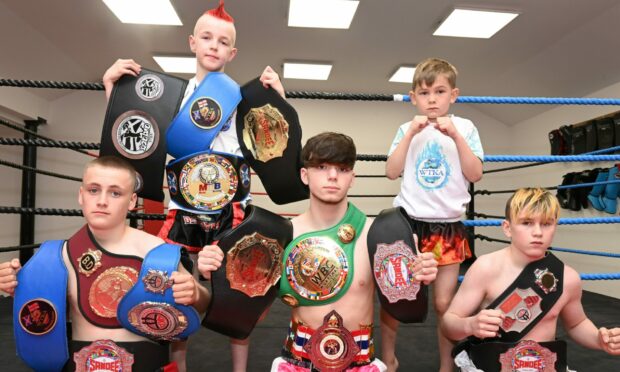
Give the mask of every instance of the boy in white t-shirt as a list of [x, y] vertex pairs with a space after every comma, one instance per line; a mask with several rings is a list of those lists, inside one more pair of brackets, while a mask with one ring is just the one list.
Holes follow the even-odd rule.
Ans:
[[[457, 69], [448, 62], [437, 58], [430, 58], [420, 63], [416, 68], [412, 90], [409, 94], [413, 105], [417, 107], [418, 113], [412, 120], [400, 126], [390, 149], [386, 166], [386, 176], [393, 180], [402, 175], [401, 189], [393, 204], [406, 210], [409, 216], [413, 231], [418, 235], [420, 252], [434, 252], [439, 264], [439, 271], [434, 285], [433, 300], [439, 324], [456, 290], [460, 263], [471, 256], [465, 228], [460, 221], [466, 205], [470, 200], [468, 189], [470, 182], [481, 180], [483, 151], [477, 130], [472, 121], [449, 114], [450, 105], [456, 101], [460, 91], [456, 86]], [[381, 321], [383, 359], [391, 370], [396, 370], [398, 365], [395, 355], [395, 341], [398, 322], [382, 310]], [[452, 343], [438, 331], [440, 362], [440, 371], [453, 371], [453, 362], [451, 356]]]

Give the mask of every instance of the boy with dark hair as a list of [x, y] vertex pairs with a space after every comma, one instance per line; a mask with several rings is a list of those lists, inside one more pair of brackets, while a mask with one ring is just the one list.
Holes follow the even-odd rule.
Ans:
[[[292, 319], [281, 357], [274, 360], [271, 371], [308, 371], [312, 368], [337, 371], [353, 369], [357, 371], [385, 371], [385, 365], [374, 357], [373, 329], [374, 291], [373, 276], [367, 248], [367, 235], [371, 221], [347, 199], [348, 190], [352, 186], [355, 174], [353, 168], [356, 158], [356, 148], [351, 138], [343, 134], [328, 132], [314, 136], [308, 140], [302, 151], [302, 159], [304, 166], [300, 171], [300, 177], [310, 190], [309, 207], [305, 212], [292, 219], [295, 239], [285, 248], [283, 259], [283, 271], [280, 280], [280, 296], [284, 302], [292, 307]], [[224, 255], [218, 246], [208, 246], [199, 254], [198, 269], [206, 275], [220, 267]], [[436, 262], [431, 253], [423, 253], [416, 263], [416, 280], [427, 282], [434, 280], [437, 271]]]

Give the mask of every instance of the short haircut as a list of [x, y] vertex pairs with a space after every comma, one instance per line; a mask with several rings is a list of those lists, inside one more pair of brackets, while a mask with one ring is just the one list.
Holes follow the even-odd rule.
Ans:
[[507, 201], [505, 211], [505, 217], [507, 221], [514, 221], [521, 212], [525, 212], [526, 216], [541, 216], [544, 220], [549, 221], [553, 220], [557, 222], [559, 215], [559, 203], [556, 197], [547, 190], [539, 187], [533, 188], [522, 188], [517, 190]]
[[456, 80], [458, 73], [455, 67], [450, 63], [444, 60], [437, 58], [430, 58], [421, 62], [416, 66], [412, 86], [414, 91], [417, 87], [421, 87], [424, 83], [428, 86], [430, 86], [434, 83], [438, 76], [445, 76], [452, 88], [456, 88]]
[[131, 182], [131, 190], [134, 191], [136, 187], [137, 183], [137, 174], [134, 167], [126, 160], [122, 158], [115, 156], [106, 155], [97, 158], [87, 163], [84, 169], [84, 171], [94, 166], [98, 166], [116, 169], [125, 170], [130, 174]]
[[356, 160], [356, 148], [352, 138], [344, 134], [332, 132], [324, 132], [310, 138], [306, 143], [302, 151], [302, 159], [304, 168], [315, 167], [324, 163], [328, 163], [342, 165], [352, 169]]

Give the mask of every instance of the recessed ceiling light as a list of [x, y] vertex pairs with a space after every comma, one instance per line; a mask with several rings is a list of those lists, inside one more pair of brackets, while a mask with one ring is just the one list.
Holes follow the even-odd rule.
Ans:
[[408, 83], [412, 83], [414, 74], [415, 72], [415, 67], [404, 66], [400, 66], [397, 71], [390, 77], [389, 82]]
[[446, 36], [476, 38], [490, 38], [496, 33], [518, 16], [518, 13], [512, 12], [489, 11], [461, 9], [455, 9], [441, 25], [437, 29], [433, 34], [436, 36]]
[[283, 74], [284, 78], [291, 79], [325, 80], [327, 80], [331, 71], [332, 65], [326, 64], [293, 63], [284, 63]]
[[181, 26], [182, 23], [169, 0], [102, 0], [122, 23], [143, 24], [166, 25], [172, 25]]
[[179, 73], [196, 74], [196, 57], [179, 57], [157, 56], [153, 56], [153, 58], [156, 62], [162, 69], [164, 72], [173, 73]]
[[348, 29], [355, 14], [359, 1], [345, 0], [290, 0], [288, 19], [288, 27], [295, 27], [326, 28], [341, 29]]

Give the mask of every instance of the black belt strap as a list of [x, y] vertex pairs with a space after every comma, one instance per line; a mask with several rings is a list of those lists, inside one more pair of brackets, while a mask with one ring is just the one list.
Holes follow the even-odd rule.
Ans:
[[[399, 249], [404, 249], [410, 251], [415, 257], [419, 255], [413, 236], [413, 232], [407, 216], [406, 212], [403, 208], [399, 207], [384, 210], [375, 218], [369, 230], [367, 239], [368, 247], [368, 253], [372, 268], [375, 268], [375, 256], [378, 249], [383, 249], [380, 245], [398, 245]], [[422, 283], [408, 283], [408, 286], [419, 285], [420, 287], [414, 300], [402, 299], [392, 303], [383, 292], [382, 286], [378, 283], [377, 272], [373, 269], [375, 272], [373, 276], [377, 287], [377, 292], [382, 308], [388, 312], [391, 316], [403, 323], [416, 323], [425, 321], [428, 310], [428, 287]], [[395, 258], [400, 259], [406, 259], [397, 254]]]
[[121, 157], [129, 161], [137, 171], [139, 180], [137, 190], [138, 196], [157, 201], [164, 201], [164, 194], [162, 190], [166, 153], [165, 134], [170, 123], [179, 109], [188, 81], [172, 76], [142, 68], [139, 76], [124, 75], [117, 81], [110, 97], [102, 130], [100, 156], [109, 155]]
[[[551, 253], [547, 253], [544, 258], [527, 265], [511, 285], [497, 298], [486, 308], [489, 309], [496, 309], [518, 288], [526, 289], [531, 288], [542, 298], [540, 306], [542, 313], [537, 317], [531, 320], [527, 326], [520, 332], [511, 331], [506, 333], [501, 327], [499, 330], [499, 336], [503, 342], [515, 342], [519, 340], [531, 330], [539, 321], [543, 319], [546, 313], [550, 310], [560, 297], [563, 291], [563, 283], [564, 263]], [[536, 283], [536, 269], [547, 269], [554, 275], [557, 280], [555, 291], [545, 293]]]
[[309, 194], [308, 187], [300, 180], [299, 171], [302, 166], [301, 157], [301, 142], [302, 132], [297, 113], [294, 108], [273, 89], [265, 89], [259, 79], [257, 78], [244, 85], [241, 89], [242, 99], [237, 109], [236, 124], [237, 134], [243, 156], [254, 170], [261, 180], [267, 193], [273, 202], [277, 204], [284, 204], [301, 200], [307, 199]]
[[277, 280], [282, 272], [282, 258], [283, 250], [292, 239], [293, 229], [289, 220], [261, 208], [248, 204], [244, 221], [235, 228], [226, 232], [223, 236], [219, 237], [219, 246], [225, 254], [221, 268], [212, 273], [212, 298], [205, 318], [202, 323], [205, 327], [234, 338], [243, 339], [249, 336], [261, 315], [271, 304], [277, 296], [277, 288], [272, 285], [267, 291], [265, 295], [251, 297], [239, 290], [231, 288], [230, 275], [226, 272], [229, 262], [229, 252], [234, 248], [239, 249], [241, 244], [245, 243], [245, 239], [253, 234], [258, 233], [268, 239], [275, 239], [279, 245], [279, 261], [271, 263], [277, 266]]

